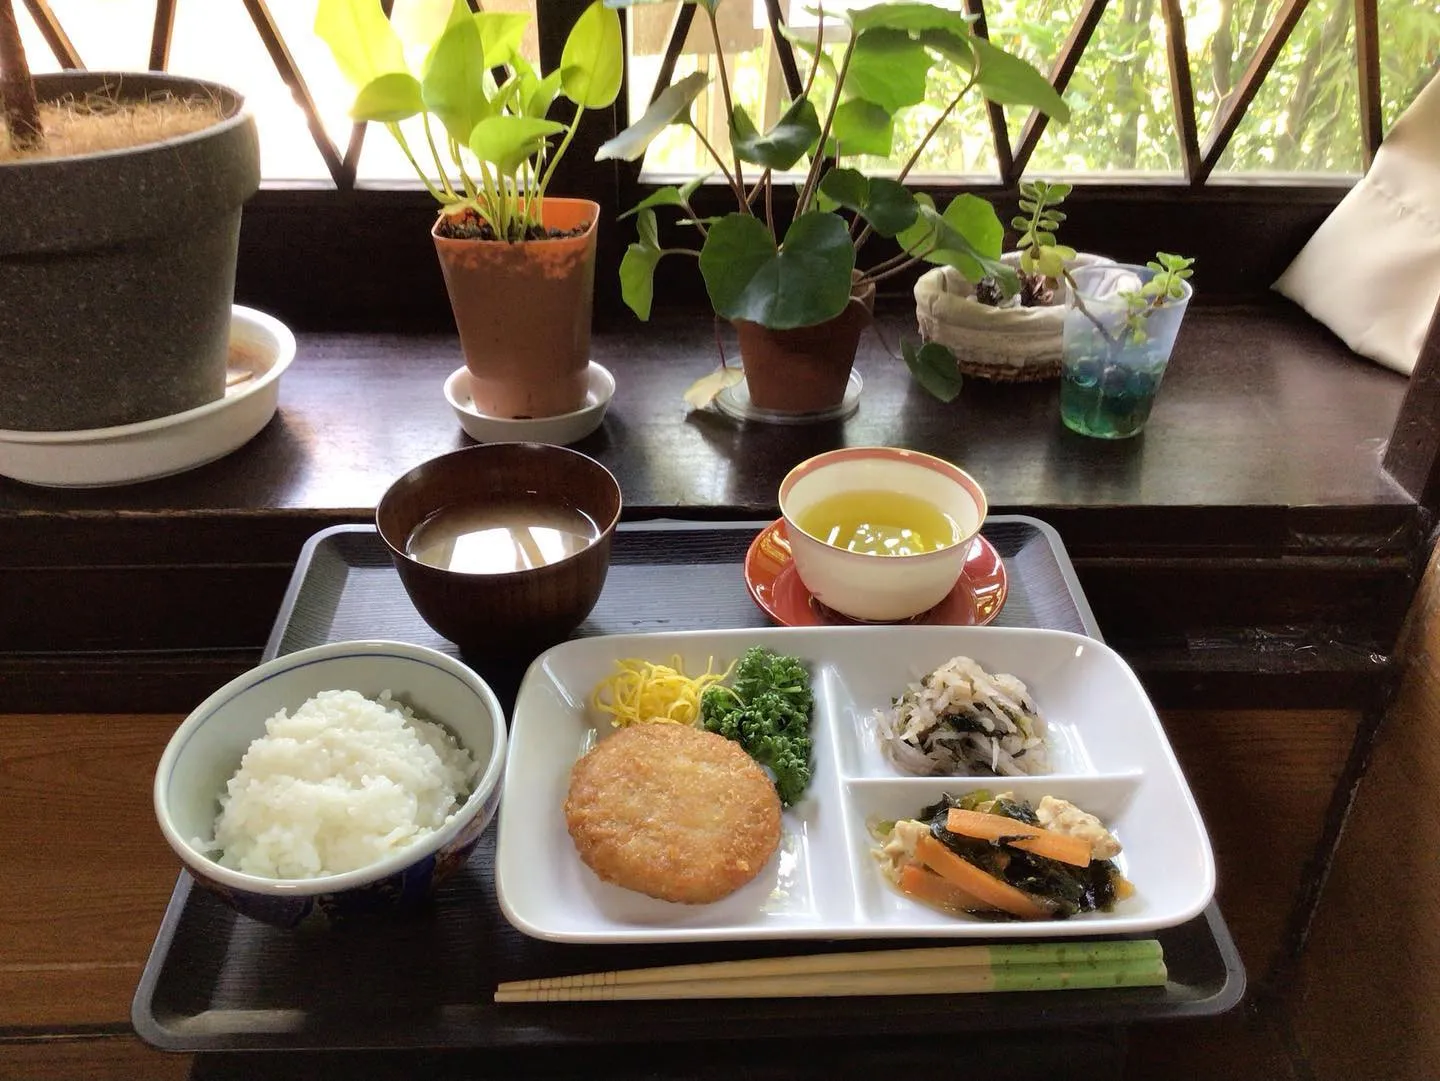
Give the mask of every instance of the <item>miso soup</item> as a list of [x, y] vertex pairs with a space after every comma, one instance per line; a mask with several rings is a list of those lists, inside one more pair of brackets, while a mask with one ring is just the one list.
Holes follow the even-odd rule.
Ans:
[[796, 517], [796, 522], [804, 532], [835, 547], [858, 553], [878, 555], [912, 555], [930, 552], [959, 543], [962, 530], [956, 520], [932, 503], [913, 495], [881, 490], [844, 491], [822, 499]]
[[510, 497], [481, 505], [443, 508], [424, 520], [410, 533], [405, 545], [406, 554], [420, 562], [451, 571], [481, 574], [501, 574], [530, 569], [565, 560], [597, 540], [601, 531], [593, 519], [575, 507], [558, 507], [532, 499]]

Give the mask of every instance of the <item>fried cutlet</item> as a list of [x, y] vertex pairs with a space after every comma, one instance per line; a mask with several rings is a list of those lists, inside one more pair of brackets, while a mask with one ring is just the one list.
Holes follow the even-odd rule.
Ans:
[[776, 790], [766, 773], [735, 743], [717, 734], [683, 725], [655, 723], [629, 726], [606, 738], [574, 765], [565, 806], [568, 829], [583, 861], [604, 881], [662, 899], [694, 905], [721, 899], [755, 878], [779, 844], [781, 807]]

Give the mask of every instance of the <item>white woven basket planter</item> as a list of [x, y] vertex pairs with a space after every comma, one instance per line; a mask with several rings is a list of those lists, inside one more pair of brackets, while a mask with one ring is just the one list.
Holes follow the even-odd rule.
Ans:
[[[946, 345], [955, 353], [962, 375], [1009, 382], [1035, 381], [1058, 377], [1061, 367], [1062, 339], [1067, 289], [1062, 281], [1056, 288], [1051, 305], [1036, 308], [1012, 307], [998, 308], [980, 303], [974, 297], [974, 288], [956, 269], [938, 266], [921, 276], [914, 288], [919, 329], [924, 339]], [[1114, 261], [1107, 257], [1081, 253], [1068, 265], [1075, 267]], [[1019, 253], [1005, 253], [1003, 260], [1018, 266]]]

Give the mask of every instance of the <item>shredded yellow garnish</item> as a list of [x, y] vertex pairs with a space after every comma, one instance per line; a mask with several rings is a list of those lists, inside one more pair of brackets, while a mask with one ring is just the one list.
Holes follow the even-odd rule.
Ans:
[[669, 666], [635, 658], [627, 658], [616, 661], [617, 672], [598, 683], [592, 694], [592, 703], [597, 710], [610, 716], [612, 726], [619, 728], [638, 723], [665, 723], [695, 725], [701, 718], [700, 697], [706, 688], [725, 679], [734, 667], [734, 661], [722, 672], [714, 672], [714, 658], [708, 658], [705, 673], [692, 679], [680, 671], [681, 657], [674, 655]]

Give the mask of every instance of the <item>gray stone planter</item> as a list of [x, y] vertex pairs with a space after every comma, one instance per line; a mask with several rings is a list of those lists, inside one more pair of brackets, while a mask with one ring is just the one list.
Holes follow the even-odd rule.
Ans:
[[126, 99], [159, 92], [212, 94], [222, 102], [225, 120], [204, 131], [130, 150], [0, 165], [0, 429], [66, 431], [132, 423], [175, 414], [223, 396], [241, 206], [259, 185], [259, 153], [254, 124], [239, 95], [219, 85], [159, 74], [68, 72], [35, 78], [41, 101], [101, 91]]

